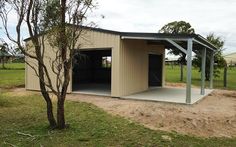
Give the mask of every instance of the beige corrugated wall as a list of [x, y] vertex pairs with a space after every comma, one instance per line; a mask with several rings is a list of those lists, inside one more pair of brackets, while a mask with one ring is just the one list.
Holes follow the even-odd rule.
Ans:
[[232, 65], [236, 64], [236, 53], [231, 53], [233, 54], [225, 55], [224, 58], [226, 61], [228, 65]]
[[120, 65], [120, 37], [121, 36], [112, 34], [99, 32], [95, 31], [85, 31], [87, 32], [83, 33], [83, 36], [81, 40], [82, 44], [81, 46], [81, 50], [87, 49], [86, 50], [90, 49], [90, 50], [107, 48], [111, 48], [112, 52], [112, 67], [111, 92], [111, 96], [115, 97], [119, 97], [119, 93], [120, 77], [118, 74], [120, 70], [119, 67], [120, 69], [119, 63]]
[[140, 40], [124, 40], [121, 42], [120, 55], [120, 81], [120, 96], [124, 96], [138, 92], [147, 90], [148, 86], [148, 77], [147, 73], [148, 69], [148, 59], [147, 52], [148, 52], [147, 48], [146, 41]]
[[[121, 40], [119, 35], [112, 34], [95, 31], [90, 30], [83, 33], [83, 37], [78, 41], [82, 44], [80, 45], [81, 50], [86, 49], [90, 49], [92, 50], [97, 49], [110, 48], [112, 51], [112, 78], [111, 89], [112, 87], [111, 95], [114, 97], [119, 97], [124, 96], [135, 93], [144, 91], [148, 89], [148, 53], [150, 52], [163, 55], [163, 62], [165, 57], [165, 53], [164, 46], [148, 45], [146, 41], [142, 40]], [[38, 78], [33, 70], [27, 65], [26, 68], [26, 89], [33, 90], [39, 90], [39, 82]], [[54, 48], [53, 50], [48, 43], [46, 46], [47, 49], [45, 54], [50, 58], [55, 57]], [[56, 79], [55, 74], [51, 71], [49, 71], [50, 75], [52, 78], [52, 82], [55, 83]], [[68, 93], [72, 92], [72, 81], [68, 89]], [[32, 59], [26, 58], [27, 61], [36, 65]], [[163, 64], [163, 86], [164, 84], [164, 68], [164, 61]], [[49, 59], [45, 59], [46, 63], [50, 65]], [[28, 46], [31, 44], [30, 41], [25, 42]]]
[[[113, 97], [118, 95], [119, 87], [118, 88], [119, 82], [119, 78], [117, 78], [116, 74], [118, 73], [119, 69], [119, 59], [120, 37], [121, 36], [108, 33], [96, 32], [98, 31], [85, 30], [87, 31], [84, 31], [80, 40], [79, 39], [80, 47], [83, 49], [87, 49], [110, 48], [112, 51], [112, 93]], [[26, 85], [26, 89], [31, 90], [40, 90], [39, 84], [39, 80], [35, 73], [33, 69], [27, 65], [26, 66], [26, 71], [25, 69], [26, 77], [26, 82], [25, 80]], [[55, 57], [55, 53], [53, 48], [46, 42], [46, 49], [45, 54], [48, 58], [44, 60], [49, 67], [50, 63], [48, 59], [51, 58], [53, 59]], [[56, 79], [55, 73], [54, 75], [52, 71], [49, 71], [53, 83], [55, 83]], [[35, 61], [29, 58], [26, 58], [26, 60], [36, 67], [36, 65], [37, 65]], [[29, 39], [26, 43], [26, 44], [32, 51], [32, 45], [30, 40]], [[68, 93], [72, 92], [72, 82], [71, 82], [68, 88]], [[72, 71], [71, 74], [72, 76]]]
[[[52, 84], [55, 89], [56, 85], [56, 75], [52, 70], [53, 62], [51, 62], [55, 59], [57, 50], [56, 48], [52, 48], [49, 44], [48, 40], [45, 40], [45, 51], [44, 60], [45, 64], [50, 68], [47, 68]], [[25, 69], [26, 79], [26, 89], [31, 90], [40, 90], [39, 79], [35, 71], [28, 65], [26, 65], [26, 71]], [[37, 61], [31, 58], [26, 58], [26, 61], [37, 70]], [[27, 41], [26, 44], [27, 48], [31, 50], [30, 54], [34, 55], [34, 51], [33, 49], [32, 42], [31, 41]], [[71, 87], [69, 85], [68, 90], [69, 91], [71, 91]]]
[[[156, 54], [160, 54], [164, 55], [165, 53], [164, 46], [151, 45], [147, 45], [147, 42], [144, 40], [122, 40], [121, 42], [120, 55], [120, 70], [119, 74], [120, 78], [120, 87], [119, 96], [125, 96], [136, 93], [144, 91], [148, 89], [148, 54], [151, 52]], [[164, 80], [164, 65], [163, 67], [163, 82]]]

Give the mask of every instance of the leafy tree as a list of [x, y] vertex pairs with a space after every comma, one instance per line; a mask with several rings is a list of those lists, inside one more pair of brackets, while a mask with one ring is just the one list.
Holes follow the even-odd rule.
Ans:
[[[73, 56], [75, 55], [76, 49], [79, 49], [81, 45], [78, 41], [84, 29], [81, 25], [91, 25], [88, 23], [87, 16], [88, 12], [93, 9], [96, 5], [93, 0], [2, 0], [0, 4], [0, 16], [2, 19], [3, 27], [9, 39], [17, 45], [17, 46], [26, 57], [26, 64], [34, 70], [36, 75], [38, 76], [41, 93], [46, 103], [47, 117], [51, 128], [64, 129], [66, 126], [64, 112], [64, 107], [68, 86], [71, 79], [70, 74], [72, 66]], [[16, 32], [16, 37], [12, 36], [8, 29], [8, 16], [10, 11], [12, 11], [17, 15]], [[50, 91], [57, 97], [57, 105], [56, 118], [54, 117], [52, 101], [49, 91]], [[22, 31], [27, 31], [31, 38], [30, 43], [24, 46]], [[49, 44], [53, 50], [55, 57], [48, 56], [46, 47]], [[27, 61], [35, 61], [37, 65]], [[23, 30], [25, 24], [26, 24], [27, 30]], [[53, 74], [49, 73], [53, 70]]]
[[8, 44], [4, 42], [0, 43], [0, 58], [2, 65], [2, 69], [3, 69], [7, 68], [5, 67], [6, 57], [7, 57], [11, 54], [8, 53]]
[[[193, 29], [191, 25], [190, 24], [190, 23], [183, 21], [173, 21], [175, 22], [171, 22], [163, 26], [159, 31], [160, 33], [177, 34], [194, 34], [195, 32], [194, 27]], [[181, 66], [180, 81], [183, 81], [183, 67], [186, 63], [186, 54], [179, 50], [180, 49], [173, 48], [169, 48], [169, 54], [174, 54], [172, 55], [180, 56], [178, 60], [178, 62]]]
[[178, 34], [191, 34], [195, 33], [194, 27], [193, 29], [191, 25], [191, 24], [187, 22], [183, 21], [173, 21], [175, 22], [171, 22], [165, 25], [161, 28], [159, 32], [162, 33]]
[[[213, 33], [210, 33], [206, 38], [207, 40], [215, 46], [217, 47], [217, 49], [214, 56], [214, 62], [216, 65], [214, 67], [214, 75], [215, 77], [219, 77], [220, 70], [218, 69], [225, 67], [227, 65], [225, 60], [222, 55], [224, 44], [224, 40], [222, 40], [222, 38], [217, 36]], [[199, 68], [199, 72], [201, 72], [201, 60], [202, 62], [201, 50], [196, 50], [196, 52], [195, 56], [193, 60], [193, 65]], [[208, 82], [210, 79], [210, 54], [208, 53], [206, 57], [206, 62], [205, 77]]]

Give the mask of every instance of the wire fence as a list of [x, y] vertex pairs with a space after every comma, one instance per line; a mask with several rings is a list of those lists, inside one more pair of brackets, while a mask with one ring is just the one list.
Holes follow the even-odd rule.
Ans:
[[[223, 69], [219, 69], [219, 72], [217, 77], [214, 77], [214, 88], [225, 89], [236, 90], [236, 67], [228, 67], [227, 69], [221, 68]], [[165, 72], [166, 77], [166, 81], [170, 83], [185, 83], [186, 81], [186, 66], [184, 66], [183, 79], [185, 80], [181, 81], [180, 80], [180, 66], [178, 65], [166, 65], [166, 74]], [[195, 86], [200, 86], [201, 84], [201, 73], [199, 70], [199, 68], [193, 67], [192, 70], [192, 84]], [[209, 88], [209, 81], [206, 81], [206, 87]]]
[[228, 68], [223, 68], [218, 71], [220, 71], [219, 76], [214, 78], [214, 86], [217, 88], [222, 88], [236, 90], [236, 67], [226, 67]]

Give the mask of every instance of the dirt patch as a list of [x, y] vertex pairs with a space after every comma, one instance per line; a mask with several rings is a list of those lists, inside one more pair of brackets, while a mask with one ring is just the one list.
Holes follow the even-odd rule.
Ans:
[[[85, 102], [93, 104], [103, 109], [109, 113], [113, 115], [118, 115], [139, 123], [151, 129], [156, 130], [161, 130], [170, 132], [174, 131], [179, 133], [204, 137], [236, 137], [236, 91], [219, 90], [215, 90], [214, 92], [201, 101], [196, 104], [192, 105], [185, 105], [175, 104], [156, 102], [140, 101], [130, 100], [124, 100], [115, 98], [95, 96], [75, 94], [70, 94], [67, 98], [68, 100]], [[8, 94], [15, 96], [26, 96], [34, 94], [39, 94], [39, 92], [26, 91], [24, 88], [17, 88], [15, 89], [7, 90]], [[53, 101], [57, 98], [53, 97]], [[0, 93], [3, 89], [0, 89]]]
[[194, 105], [184, 105], [165, 103], [155, 102], [151, 102], [128, 100], [123, 100], [114, 98], [94, 96], [83, 95], [75, 94], [68, 95], [69, 100], [86, 102], [91, 103], [97, 106], [114, 115], [119, 115], [129, 119], [133, 121], [138, 122], [144, 125], [149, 128], [156, 130], [170, 131], [175, 131], [182, 134], [189, 134], [197, 136], [206, 137], [236, 137], [236, 91], [216, 90], [203, 100], [198, 103]]
[[[186, 87], [186, 83], [170, 83], [166, 82], [165, 85], [165, 86], [170, 87], [182, 87], [180, 88], [185, 87]], [[199, 88], [196, 86], [192, 85], [192, 88]]]

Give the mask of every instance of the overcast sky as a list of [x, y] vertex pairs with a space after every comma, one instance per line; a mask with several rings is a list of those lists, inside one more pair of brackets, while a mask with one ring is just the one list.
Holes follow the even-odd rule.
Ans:
[[[222, 37], [225, 41], [225, 46], [226, 50], [225, 53], [236, 52], [236, 0], [97, 0], [99, 4], [98, 8], [94, 12], [92, 18], [97, 24], [100, 28], [122, 31], [149, 32], [156, 32], [164, 25], [170, 22], [183, 20], [191, 23], [192, 27], [195, 28], [196, 33], [205, 36], [213, 31], [217, 35]], [[15, 26], [14, 13], [10, 21], [10, 27]], [[5, 37], [2, 31], [0, 33], [0, 37], [5, 38]], [[104, 15], [105, 19], [101, 19], [100, 15]], [[14, 28], [12, 28], [12, 33], [14, 32]]]
[[164, 25], [170, 22], [175, 21], [183, 20], [191, 23], [192, 27], [194, 27], [197, 34], [205, 36], [213, 31], [217, 35], [221, 36], [226, 42], [225, 46], [227, 53], [236, 52], [236, 0], [98, 0], [99, 4], [98, 10], [94, 11], [104, 15], [105, 19], [96, 20], [97, 24], [102, 28], [115, 30], [120, 31], [152, 32], [156, 32]]

